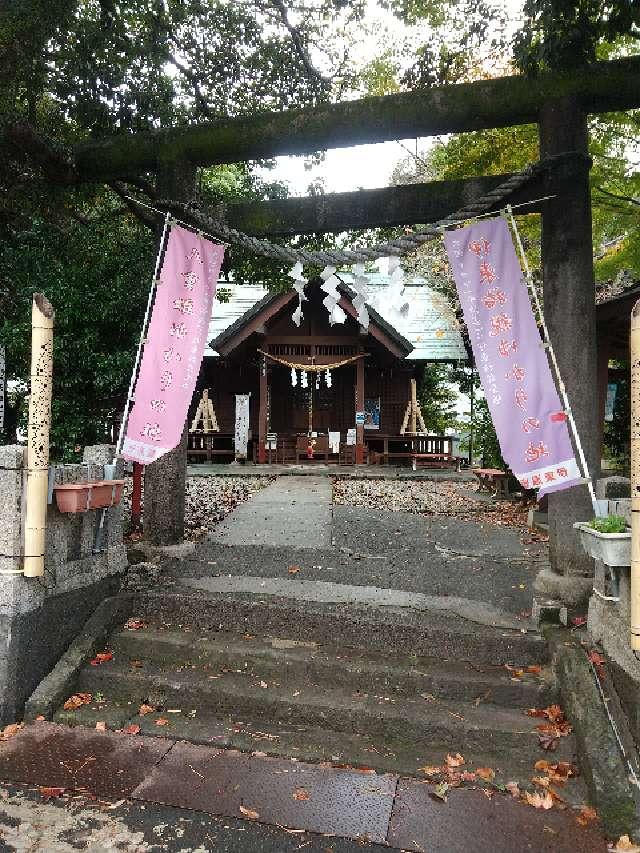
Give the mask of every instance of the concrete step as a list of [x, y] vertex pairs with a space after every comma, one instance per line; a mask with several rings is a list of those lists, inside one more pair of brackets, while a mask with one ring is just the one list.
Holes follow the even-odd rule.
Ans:
[[203, 672], [189, 668], [170, 673], [150, 666], [145, 673], [114, 661], [97, 667], [86, 667], [80, 674], [76, 690], [104, 697], [107, 707], [115, 701], [124, 707], [129, 701], [131, 708], [147, 703], [164, 711], [195, 712], [196, 718], [203, 713], [232, 721], [248, 719], [286, 726], [307, 726], [341, 732], [366, 734], [381, 739], [405, 740], [415, 748], [478, 752], [497, 761], [517, 750], [522, 757], [540, 755], [534, 721], [521, 711], [480, 704], [439, 700], [431, 695], [414, 699], [366, 693], [356, 690], [301, 685], [295, 690], [292, 685], [262, 681], [249, 674], [233, 672], [203, 678]]
[[134, 599], [134, 612], [155, 627], [190, 629], [199, 636], [215, 631], [306, 641], [312, 640], [321, 644], [404, 655], [408, 653], [427, 657], [470, 662], [477, 665], [523, 665], [544, 663], [548, 658], [548, 649], [543, 639], [526, 621], [521, 629], [514, 617], [500, 620], [501, 624], [488, 624], [480, 604], [478, 619], [463, 618], [456, 614], [455, 605], [448, 608], [444, 598], [434, 610], [418, 610], [407, 607], [382, 607], [353, 604], [331, 604], [248, 594], [200, 594], [141, 594]]
[[110, 643], [116, 661], [125, 664], [131, 660], [139, 661], [143, 670], [150, 665], [168, 671], [193, 667], [206, 678], [215, 673], [224, 679], [229, 671], [242, 673], [246, 677], [297, 689], [301, 686], [344, 688], [374, 695], [405, 696], [411, 698], [426, 694], [442, 699], [473, 702], [478, 699], [486, 703], [516, 708], [543, 707], [555, 700], [555, 691], [545, 670], [539, 675], [525, 674], [516, 679], [503, 667], [421, 657], [410, 654], [401, 655], [320, 645], [312, 641], [299, 641], [280, 638], [265, 639], [222, 632], [201, 636], [189, 631], [143, 629], [136, 631], [123, 630], [113, 636]]
[[[134, 723], [140, 727], [140, 734], [175, 740], [315, 763], [393, 773], [424, 779], [428, 778], [422, 768], [442, 766], [448, 753], [462, 752], [465, 762], [461, 769], [472, 771], [480, 766], [494, 769], [496, 786], [516, 780], [522, 789], [534, 789], [532, 779], [535, 761], [549, 756], [541, 750], [534, 757], [527, 751], [514, 750], [497, 756], [489, 750], [468, 749], [463, 746], [445, 748], [424, 738], [418, 743], [404, 737], [378, 737], [369, 732], [363, 733], [339, 731], [291, 722], [287, 724], [241, 718], [223, 718], [202, 710], [192, 717], [193, 710], [170, 713], [165, 710], [140, 717], [136, 703], [101, 700], [72, 712], [61, 710], [55, 715], [55, 722], [72, 726], [83, 726], [93, 729], [99, 721], [113, 731]], [[560, 792], [568, 804], [582, 804], [587, 800], [584, 784], [579, 777]], [[573, 738], [562, 739], [552, 761], [576, 762]]]

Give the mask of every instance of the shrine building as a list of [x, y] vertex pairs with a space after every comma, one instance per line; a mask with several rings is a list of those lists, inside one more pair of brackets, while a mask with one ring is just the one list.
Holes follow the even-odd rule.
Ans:
[[[468, 357], [456, 317], [447, 300], [420, 279], [407, 280], [401, 297], [391, 298], [391, 280], [383, 274], [368, 274], [366, 285], [360, 287], [369, 321], [366, 329], [359, 321], [358, 304], [348, 275], [341, 274], [339, 305], [346, 319], [331, 323], [320, 278], [307, 283], [302, 303], [295, 289], [276, 293], [256, 284], [219, 283], [226, 301], [215, 301], [204, 360], [190, 413], [189, 461], [226, 462], [242, 457], [257, 463], [339, 462], [343, 464], [373, 463], [392, 464], [411, 462], [412, 453], [445, 465], [455, 464], [456, 449], [450, 437], [427, 435], [416, 398], [416, 388], [426, 362], [467, 363]], [[237, 395], [249, 395], [247, 448], [237, 446]], [[292, 316], [300, 304], [302, 314], [299, 327]]]

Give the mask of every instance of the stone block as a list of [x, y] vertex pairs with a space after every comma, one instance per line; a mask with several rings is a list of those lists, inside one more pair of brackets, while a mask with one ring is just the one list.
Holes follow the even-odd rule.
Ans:
[[625, 477], [616, 476], [602, 478], [596, 481], [596, 497], [601, 500], [606, 499], [630, 498], [630, 479]]
[[85, 482], [88, 480], [88, 470], [86, 465], [80, 464], [71, 464], [63, 466], [62, 470], [63, 484], [71, 484]]
[[0, 451], [0, 554], [10, 557], [22, 554], [21, 528], [23, 484], [23, 448], [16, 446], [1, 446]]
[[103, 465], [112, 463], [115, 455], [115, 446], [104, 444], [97, 444], [99, 445], [85, 446], [83, 453], [83, 462], [91, 462]]
[[0, 470], [23, 469], [26, 459], [26, 448], [20, 445], [0, 445]]
[[615, 515], [622, 516], [630, 527], [631, 523], [631, 498], [623, 498], [615, 500], [609, 500], [608, 511], [610, 515]]
[[558, 574], [550, 568], [544, 568], [538, 574], [534, 582], [534, 589], [542, 600], [547, 599], [560, 602], [570, 608], [579, 606], [587, 603], [593, 587], [593, 578], [574, 575], [567, 576]]

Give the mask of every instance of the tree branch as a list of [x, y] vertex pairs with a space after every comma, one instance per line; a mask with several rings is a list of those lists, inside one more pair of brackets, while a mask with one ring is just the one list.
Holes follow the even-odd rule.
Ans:
[[169, 53], [170, 62], [182, 73], [192, 86], [197, 104], [202, 115], [209, 119], [215, 118], [215, 116], [208, 104], [204, 95], [203, 95], [197, 75], [189, 68], [177, 59], [173, 53]]
[[299, 29], [289, 21], [288, 10], [284, 0], [270, 0], [270, 4], [275, 8], [284, 27], [288, 31], [297, 54], [308, 74], [319, 82], [324, 86], [328, 86], [332, 84], [332, 79], [324, 75], [315, 67], [305, 46]]
[[620, 201], [624, 201], [633, 205], [640, 207], [640, 199], [629, 196], [622, 194], [617, 194], [605, 189], [600, 186], [595, 186], [594, 189], [603, 194], [613, 199]]
[[41, 168], [46, 177], [53, 182], [68, 185], [76, 184], [79, 180], [73, 160], [67, 156], [63, 150], [53, 142], [40, 133], [31, 125], [25, 122], [16, 122], [5, 127], [4, 132], [0, 137], [0, 143], [3, 137], [15, 158], [19, 160], [30, 160]]
[[114, 181], [107, 184], [111, 190], [123, 200], [125, 207], [137, 217], [143, 224], [152, 229], [158, 225], [158, 219], [144, 207], [136, 202], [129, 196], [126, 185], [118, 181]]

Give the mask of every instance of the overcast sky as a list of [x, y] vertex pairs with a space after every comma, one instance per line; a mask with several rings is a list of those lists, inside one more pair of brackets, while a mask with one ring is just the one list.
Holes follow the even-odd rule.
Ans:
[[[337, 192], [388, 186], [394, 168], [398, 162], [408, 156], [406, 148], [416, 151], [416, 139], [398, 141], [329, 150], [323, 162], [309, 170], [305, 169], [306, 157], [278, 157], [275, 170], [259, 171], [268, 180], [280, 180], [288, 183], [292, 196], [308, 195], [308, 184], [323, 178], [325, 192]], [[358, 45], [358, 65], [364, 65], [374, 59], [381, 43], [390, 38], [401, 38], [407, 32], [403, 25], [387, 11], [380, 9], [376, 0], [369, 0], [367, 16], [368, 29], [377, 35], [365, 33], [362, 40]], [[519, 23], [523, 0], [503, 0], [510, 14], [511, 29], [515, 31]], [[432, 140], [420, 138], [417, 142], [418, 150], [425, 151], [430, 145]]]

